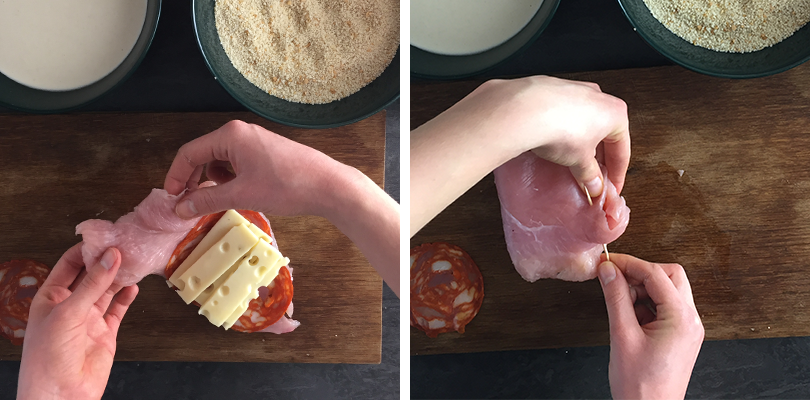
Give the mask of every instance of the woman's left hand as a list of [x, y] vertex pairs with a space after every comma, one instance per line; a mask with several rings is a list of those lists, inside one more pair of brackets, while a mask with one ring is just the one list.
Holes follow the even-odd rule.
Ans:
[[23, 349], [18, 385], [18, 399], [101, 399], [111, 370], [116, 347], [116, 337], [121, 322], [128, 308], [138, 293], [137, 285], [123, 288], [112, 283], [121, 262], [121, 253], [115, 248], [108, 248], [99, 263], [86, 269], [82, 260], [81, 242], [68, 250], [57, 263], [32, 301]]

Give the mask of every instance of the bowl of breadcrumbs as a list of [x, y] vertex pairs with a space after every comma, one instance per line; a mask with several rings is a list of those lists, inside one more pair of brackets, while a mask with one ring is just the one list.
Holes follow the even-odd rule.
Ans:
[[399, 97], [399, 0], [193, 0], [194, 23], [199, 45], [208, 66], [217, 81], [236, 99], [250, 110], [266, 118], [286, 125], [310, 128], [328, 128], [356, 122], [380, 111]]
[[655, 49], [678, 64], [698, 72], [715, 76], [731, 78], [754, 78], [782, 72], [810, 60], [810, 0], [618, 0], [625, 14], [638, 33]]

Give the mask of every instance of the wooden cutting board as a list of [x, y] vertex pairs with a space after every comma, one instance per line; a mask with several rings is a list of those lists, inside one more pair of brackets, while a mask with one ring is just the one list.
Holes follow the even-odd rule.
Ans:
[[[28, 257], [52, 266], [66, 249], [81, 240], [74, 233], [75, 226], [86, 219], [99, 218], [114, 220], [133, 209], [155, 187], [160, 187], [179, 146], [236, 118], [254, 123], [322, 151], [340, 161], [358, 168], [382, 187], [384, 176], [385, 118], [384, 112], [352, 125], [328, 130], [309, 130], [286, 127], [247, 113], [82, 114], [50, 116], [0, 115], [0, 261]], [[379, 363], [381, 354], [381, 311], [382, 281], [357, 248], [327, 220], [315, 217], [278, 217], [268, 216], [282, 252], [290, 259], [295, 274], [294, 316], [302, 325], [291, 334], [245, 334], [214, 327], [191, 306], [186, 306], [159, 276], [149, 276], [140, 283], [140, 293], [127, 314], [119, 331], [116, 360], [163, 361], [304, 362], [333, 363]], [[0, 339], [0, 360], [19, 360], [21, 348]]]
[[[810, 63], [775, 76], [748, 80], [732, 80], [709, 77], [677, 67], [667, 67], [570, 74], [562, 77], [597, 82], [604, 91], [624, 99], [628, 103], [633, 154], [623, 193], [632, 212], [626, 233], [608, 248], [613, 252], [627, 253], [655, 262], [680, 262], [687, 271], [708, 340], [798, 336], [810, 335], [810, 156]], [[467, 326], [466, 334], [444, 334], [433, 340], [411, 327], [411, 354], [453, 353], [597, 345], [609, 344], [607, 315], [600, 286], [596, 280], [579, 284], [547, 279], [528, 284], [515, 272], [506, 249], [494, 181], [491, 173], [443, 212], [411, 240], [411, 246], [434, 241], [448, 241], [466, 249], [479, 266], [484, 277], [485, 298], [479, 315]], [[465, 82], [413, 85], [411, 128], [416, 128], [462, 98], [481, 82]]]

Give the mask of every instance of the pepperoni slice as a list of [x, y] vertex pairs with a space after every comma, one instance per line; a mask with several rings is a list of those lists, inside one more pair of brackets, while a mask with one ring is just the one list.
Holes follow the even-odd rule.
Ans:
[[[191, 253], [194, 249], [225, 213], [225, 211], [207, 215], [201, 218], [195, 226], [180, 243], [175, 249], [164, 271], [167, 280], [182, 263]], [[275, 238], [267, 220], [261, 213], [250, 210], [236, 210], [245, 218], [270, 236], [273, 240], [272, 246], [277, 247]]]
[[411, 325], [423, 331], [430, 337], [435, 337], [441, 333], [456, 331], [464, 334], [465, 327], [477, 314], [482, 304], [484, 293], [482, 276], [478, 268], [469, 255], [459, 247], [451, 244], [438, 242], [420, 245], [411, 250], [410, 284], [411, 296]]
[[27, 324], [31, 303], [35, 294], [42, 285], [51, 271], [46, 265], [32, 260], [13, 260], [0, 265], [0, 333], [15, 345], [22, 345]]
[[280, 269], [278, 275], [268, 287], [267, 293], [260, 289], [260, 296], [249, 303], [248, 309], [231, 328], [240, 332], [257, 332], [268, 327], [282, 318], [290, 305], [293, 297], [293, 287], [291, 275], [289, 269], [285, 266]]
[[[255, 332], [263, 329], [278, 321], [284, 314], [291, 303], [293, 295], [292, 277], [288, 268], [284, 267], [279, 270], [279, 274], [271, 283], [266, 290], [260, 288], [260, 296], [250, 302], [246, 312], [231, 328], [241, 332]], [[221, 212], [204, 216], [175, 249], [165, 269], [166, 279], [170, 277], [225, 213]], [[272, 245], [278, 249], [277, 243], [267, 219], [259, 212], [248, 210], [236, 210], [245, 218], [270, 236], [273, 241]], [[196, 301], [192, 303], [200, 306]]]

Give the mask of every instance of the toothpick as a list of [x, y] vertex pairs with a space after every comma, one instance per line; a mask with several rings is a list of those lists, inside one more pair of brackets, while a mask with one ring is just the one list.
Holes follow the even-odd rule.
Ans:
[[593, 204], [592, 199], [586, 186], [583, 185], [584, 190], [586, 194], [587, 199], [590, 206], [594, 205]]
[[[586, 194], [586, 196], [588, 200], [589, 205], [592, 206], [593, 202], [591, 197], [589, 191], [585, 185], [582, 186]], [[606, 244], [603, 244], [603, 248], [606, 255], [606, 261], [610, 261], [608, 249]]]

